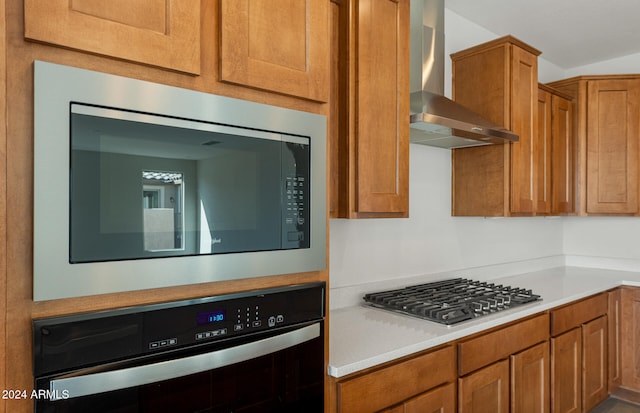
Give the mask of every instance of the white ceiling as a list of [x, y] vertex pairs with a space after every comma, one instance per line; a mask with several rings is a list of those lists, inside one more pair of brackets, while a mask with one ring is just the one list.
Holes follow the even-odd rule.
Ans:
[[445, 0], [445, 7], [457, 14], [500, 36], [510, 34], [542, 51], [542, 58], [564, 69], [568, 69], [623, 56], [640, 53], [640, 0]]

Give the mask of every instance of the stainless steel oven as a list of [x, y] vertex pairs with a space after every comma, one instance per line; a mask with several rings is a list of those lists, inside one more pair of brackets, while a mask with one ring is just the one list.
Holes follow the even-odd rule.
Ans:
[[325, 283], [313, 283], [206, 298], [37, 320], [33, 321], [34, 341], [34, 372], [37, 397], [35, 403], [35, 412], [226, 412], [322, 412], [324, 395], [324, 356], [323, 323], [325, 312]]

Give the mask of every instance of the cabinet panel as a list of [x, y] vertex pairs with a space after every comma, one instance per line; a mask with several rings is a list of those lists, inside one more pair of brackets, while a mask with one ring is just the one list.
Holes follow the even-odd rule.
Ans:
[[640, 110], [640, 80], [595, 80], [588, 82], [587, 145], [587, 213], [621, 213], [636, 214], [638, 210], [638, 146], [640, 118], [638, 114]]
[[608, 353], [607, 330], [607, 316], [603, 316], [586, 324], [582, 328], [583, 358], [582, 378], [583, 384], [583, 409], [589, 411], [607, 397], [608, 393], [608, 365], [607, 361]]
[[193, 2], [189, 0], [147, 0], [131, 1], [123, 0], [99, 2], [86, 0], [48, 0], [45, 8], [40, 0], [24, 0], [25, 26], [25, 37], [29, 39], [156, 66], [196, 74], [200, 73], [201, 36], [200, 29], [200, 2]]
[[320, 101], [327, 101], [329, 93], [329, 1], [274, 0], [221, 0], [220, 15], [220, 80]]
[[[508, 167], [511, 145], [495, 145], [456, 149], [452, 149], [452, 216], [504, 216], [509, 214], [509, 194], [507, 189], [510, 181], [510, 171]], [[511, 122], [510, 101], [510, 76], [509, 65], [510, 47], [508, 42], [496, 45], [469, 49], [452, 55], [452, 94], [454, 100], [496, 124], [510, 128]]]
[[458, 149], [452, 149], [452, 216], [504, 216], [509, 212], [505, 210], [505, 205], [508, 205], [508, 196], [505, 192], [505, 188], [509, 180], [507, 165], [510, 153], [508, 145], [492, 145]]
[[404, 413], [454, 413], [456, 410], [456, 388], [454, 382], [435, 389], [408, 401], [404, 405]]
[[582, 406], [582, 357], [581, 328], [579, 327], [551, 339], [551, 404], [553, 413], [573, 413], [581, 412]]
[[459, 413], [505, 413], [509, 412], [509, 360], [504, 360], [493, 364], [465, 377], [459, 378]]
[[511, 124], [511, 114], [510, 107], [511, 97], [509, 93], [510, 77], [510, 44], [505, 41], [497, 44], [484, 44], [452, 55], [452, 63], [453, 79], [452, 90], [454, 100], [495, 123], [509, 128]]
[[511, 356], [511, 413], [518, 413], [529, 412], [534, 413], [544, 413], [549, 412], [550, 406], [550, 398], [549, 345], [546, 341], [542, 343], [515, 355]]

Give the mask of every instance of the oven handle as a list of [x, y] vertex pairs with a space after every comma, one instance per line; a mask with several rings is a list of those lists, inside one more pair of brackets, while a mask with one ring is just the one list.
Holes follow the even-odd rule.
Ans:
[[73, 398], [133, 387], [190, 375], [230, 365], [273, 353], [304, 343], [320, 336], [320, 322], [282, 334], [233, 347], [188, 357], [117, 370], [78, 376], [50, 380], [51, 401]]

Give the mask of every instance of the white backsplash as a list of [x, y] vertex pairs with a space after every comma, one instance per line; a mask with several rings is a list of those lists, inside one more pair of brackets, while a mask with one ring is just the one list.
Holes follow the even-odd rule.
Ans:
[[[340, 288], [348, 296], [359, 295], [359, 287], [369, 288], [379, 282], [394, 284], [405, 278], [438, 279], [448, 274], [472, 274], [476, 277], [490, 278], [563, 265], [563, 227], [561, 218], [507, 218], [451, 217], [451, 176], [451, 152], [448, 150], [412, 144], [410, 148], [410, 217], [406, 219], [375, 219], [357, 220], [335, 219], [330, 222], [330, 276], [332, 295], [337, 295]], [[351, 300], [332, 299], [332, 304], [342, 306]]]

